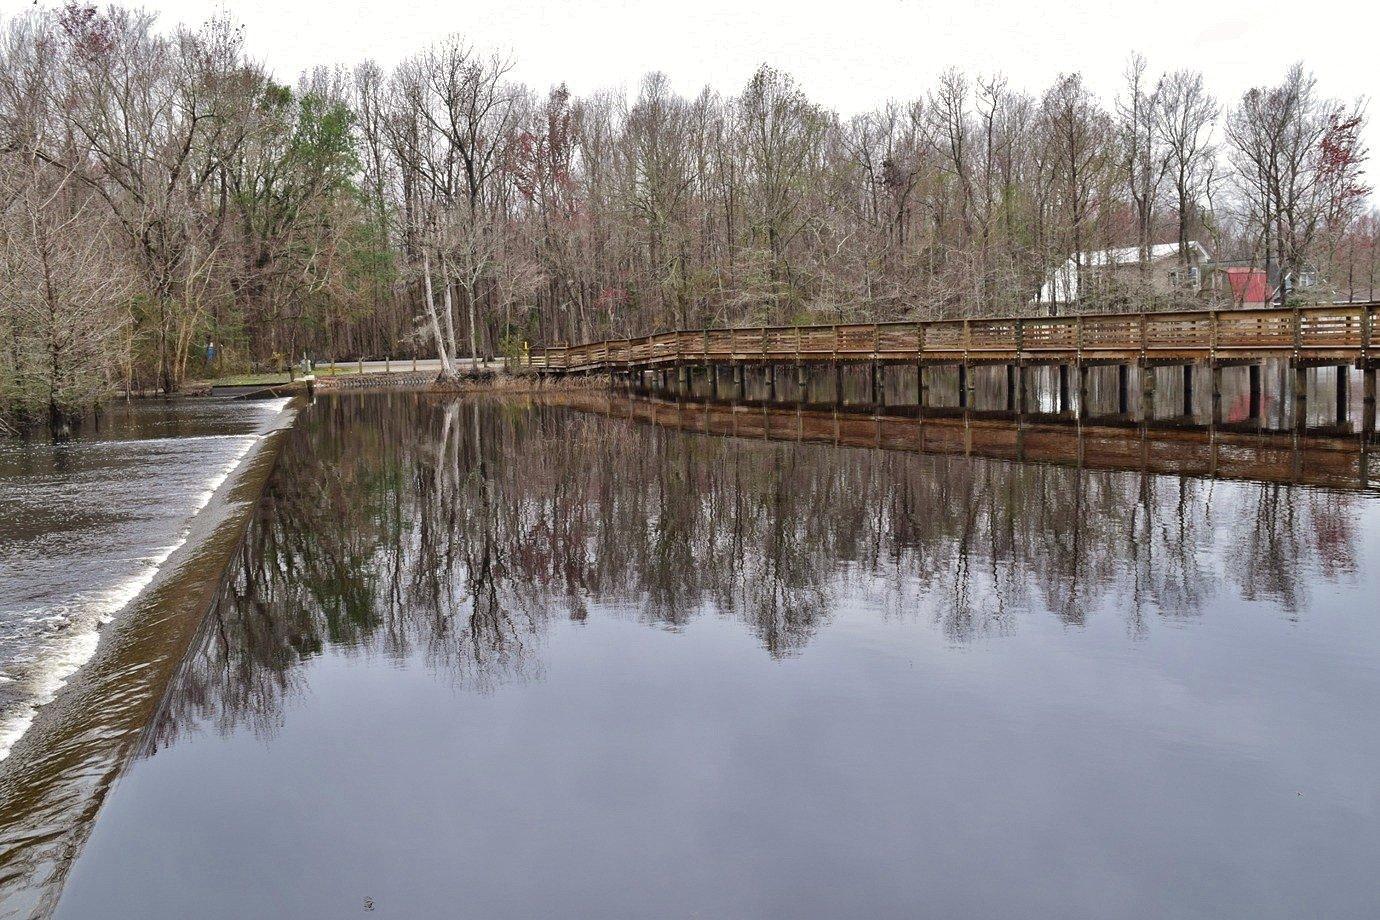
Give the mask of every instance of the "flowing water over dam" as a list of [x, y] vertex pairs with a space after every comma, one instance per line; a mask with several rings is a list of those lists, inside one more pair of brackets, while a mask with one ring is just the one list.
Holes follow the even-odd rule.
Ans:
[[191, 399], [114, 405], [75, 438], [61, 442], [0, 440], [0, 758], [31, 723], [35, 712], [95, 650], [101, 628], [152, 580], [162, 564], [184, 542], [189, 522], [259, 438], [266, 421], [283, 409], [286, 399], [261, 402]]
[[[324, 395], [300, 413], [226, 549], [230, 567], [181, 618], [161, 616], [181, 595], [150, 599], [151, 637], [182, 630], [133, 729], [118, 779], [85, 796], [40, 796], [44, 775], [80, 770], [80, 755], [0, 790], [0, 915], [67, 917], [666, 917], [1369, 917], [1380, 896], [1372, 855], [1380, 849], [1380, 730], [1373, 715], [1380, 691], [1380, 497], [1366, 441], [1232, 432], [1204, 443], [1193, 430], [1070, 429], [992, 419], [894, 418], [631, 399], [597, 391], [499, 400], [402, 393]], [[127, 644], [100, 694], [142, 672], [138, 644]]]

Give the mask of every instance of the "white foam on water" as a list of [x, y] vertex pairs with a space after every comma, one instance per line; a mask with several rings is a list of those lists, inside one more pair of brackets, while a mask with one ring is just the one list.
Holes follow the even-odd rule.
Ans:
[[[187, 438], [158, 438], [124, 442], [138, 445], [212, 439], [241, 439], [244, 443], [206, 481], [203, 489], [192, 498], [191, 507], [185, 523], [173, 541], [142, 560], [143, 565], [139, 572], [92, 598], [75, 623], [69, 610], [29, 619], [33, 623], [44, 622], [66, 633], [64, 639], [43, 649], [43, 659], [37, 672], [30, 677], [30, 700], [16, 707], [17, 711], [0, 717], [0, 762], [7, 758], [14, 745], [30, 728], [40, 708], [51, 702], [76, 672], [93, 657], [99, 645], [100, 628], [109, 623], [151, 583], [167, 560], [188, 541], [195, 516], [204, 509], [257, 443], [263, 440], [272, 426], [265, 425], [257, 434], [191, 436]], [[261, 419], [272, 419], [278, 416], [290, 400], [281, 398], [262, 401]], [[14, 683], [16, 677], [0, 674], [0, 683]]]
[[67, 451], [96, 450], [107, 451], [114, 448], [138, 449], [173, 444], [181, 445], [205, 441], [216, 441], [235, 440], [248, 436], [243, 434], [205, 434], [201, 435], [169, 436], [119, 440], [80, 442], [64, 442], [53, 446], [58, 449]]

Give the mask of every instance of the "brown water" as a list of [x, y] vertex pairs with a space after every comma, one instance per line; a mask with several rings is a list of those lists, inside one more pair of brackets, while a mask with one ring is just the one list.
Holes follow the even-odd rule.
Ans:
[[695, 433], [563, 406], [362, 394], [324, 399], [301, 414], [227, 581], [128, 771], [112, 791], [69, 875], [59, 917], [833, 918], [838, 917], [1374, 917], [1380, 902], [1380, 720], [1380, 506], [1371, 492], [1237, 481]]

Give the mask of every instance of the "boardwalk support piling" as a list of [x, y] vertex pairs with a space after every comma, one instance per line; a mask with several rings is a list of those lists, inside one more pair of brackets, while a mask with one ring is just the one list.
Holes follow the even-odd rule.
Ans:
[[1156, 382], [1155, 367], [1143, 363], [1140, 369], [1142, 396], [1142, 419], [1148, 420], [1154, 417], [1154, 401]]
[[1211, 380], [1211, 416], [1213, 424], [1219, 424], [1222, 420], [1222, 381], [1223, 369], [1221, 365], [1214, 363], [1210, 368]]
[[1336, 389], [1335, 398], [1336, 424], [1340, 426], [1345, 424], [1348, 416], [1349, 396], [1349, 366], [1340, 364], [1336, 369]]
[[1296, 364], [1294, 368], [1293, 383], [1294, 409], [1293, 425], [1296, 429], [1301, 430], [1306, 429], [1307, 376], [1305, 367]]
[[1380, 369], [1368, 369], [1363, 369], [1363, 417], [1362, 426], [1363, 430], [1368, 436], [1376, 429], [1376, 399], [1377, 379], [1380, 375]]

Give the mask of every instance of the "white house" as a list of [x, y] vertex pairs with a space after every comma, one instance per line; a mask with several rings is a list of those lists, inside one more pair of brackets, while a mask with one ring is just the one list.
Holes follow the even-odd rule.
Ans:
[[[1189, 241], [1189, 264], [1184, 272], [1179, 263], [1179, 247], [1177, 242], [1151, 245], [1148, 251], [1149, 272], [1145, 275], [1155, 290], [1169, 292], [1186, 288], [1195, 292], [1201, 287], [1203, 265], [1212, 257], [1198, 241]], [[1082, 280], [1085, 285], [1109, 274], [1124, 274], [1128, 280], [1139, 279], [1142, 267], [1140, 247], [1134, 246], [1083, 253], [1082, 258]], [[1071, 257], [1052, 272], [1041, 287], [1039, 299], [1040, 303], [1071, 304], [1078, 302], [1080, 277], [1075, 259]]]

